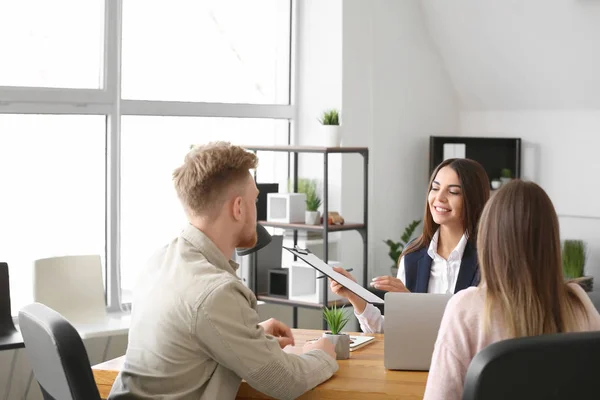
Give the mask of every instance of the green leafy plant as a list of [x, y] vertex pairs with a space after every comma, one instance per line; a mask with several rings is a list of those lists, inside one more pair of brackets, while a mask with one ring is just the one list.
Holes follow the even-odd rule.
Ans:
[[571, 279], [578, 278], [584, 276], [584, 269], [586, 258], [586, 246], [584, 241], [580, 240], [565, 240], [563, 243], [562, 253], [563, 271], [566, 278]]
[[331, 110], [324, 111], [322, 116], [319, 120], [320, 123], [324, 125], [339, 125], [339, 114], [338, 110], [334, 109], [329, 109]]
[[329, 327], [329, 329], [333, 335], [338, 335], [342, 330], [345, 326], [349, 320], [349, 318], [344, 311], [344, 307], [338, 309], [335, 304], [332, 308], [324, 308], [323, 312], [323, 316]]
[[[315, 180], [300, 178], [298, 181], [298, 193], [304, 193], [306, 196], [306, 211], [317, 211], [320, 206], [322, 202], [318, 194], [317, 185], [317, 181]], [[291, 191], [292, 187], [291, 182], [288, 182], [289, 189], [287, 190]]]
[[510, 169], [506, 168], [505, 168], [501, 170], [501, 177], [506, 178], [512, 178], [512, 171]]
[[383, 241], [389, 246], [389, 250], [388, 254], [393, 261], [393, 269], [397, 266], [400, 256], [405, 246], [407, 245], [419, 224], [421, 223], [421, 220], [414, 220], [406, 227], [403, 233], [399, 242], [395, 242], [390, 239]]

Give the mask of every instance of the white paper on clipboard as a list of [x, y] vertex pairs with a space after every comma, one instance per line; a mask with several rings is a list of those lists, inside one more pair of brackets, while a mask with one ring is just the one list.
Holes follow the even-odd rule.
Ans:
[[290, 248], [283, 246], [283, 248], [287, 250], [333, 280], [337, 282], [369, 303], [374, 304], [384, 304], [384, 300], [374, 294], [347, 277], [337, 272], [329, 265], [308, 250], [296, 248], [297, 249]]

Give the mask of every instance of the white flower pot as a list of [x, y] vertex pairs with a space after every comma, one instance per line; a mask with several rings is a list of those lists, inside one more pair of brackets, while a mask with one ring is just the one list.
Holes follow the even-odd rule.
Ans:
[[502, 185], [506, 185], [508, 183], [512, 180], [512, 178], [502, 177], [500, 179], [502, 183]]
[[325, 147], [340, 147], [341, 142], [340, 127], [339, 125], [322, 125], [322, 129], [323, 143]]
[[491, 188], [495, 190], [500, 188], [502, 184], [502, 182], [498, 180], [492, 180], [491, 183]]
[[308, 225], [320, 225], [321, 221], [320, 220], [320, 212], [318, 211], [306, 211], [305, 214], [305, 224]]
[[325, 337], [332, 342], [335, 348], [336, 355], [336, 359], [341, 360], [348, 359], [350, 356], [350, 336], [347, 334], [341, 334], [335, 335], [330, 332], [324, 332], [322, 337]]

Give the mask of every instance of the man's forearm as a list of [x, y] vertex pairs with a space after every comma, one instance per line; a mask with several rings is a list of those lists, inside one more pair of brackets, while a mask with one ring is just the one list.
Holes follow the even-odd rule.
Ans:
[[245, 378], [250, 385], [260, 392], [279, 399], [294, 399], [300, 396], [307, 391], [330, 378], [339, 368], [336, 361], [334, 360], [322, 350], [313, 350], [302, 355], [286, 354], [284, 358], [270, 363], [263, 366], [258, 370], [251, 373]]

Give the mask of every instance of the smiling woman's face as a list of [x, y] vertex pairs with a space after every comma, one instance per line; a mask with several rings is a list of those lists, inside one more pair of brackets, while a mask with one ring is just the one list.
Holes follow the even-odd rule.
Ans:
[[428, 197], [428, 202], [431, 214], [435, 223], [439, 225], [453, 226], [457, 225], [462, 227], [463, 223], [463, 196], [459, 178], [456, 172], [450, 166], [445, 166], [439, 170], [431, 186]]

